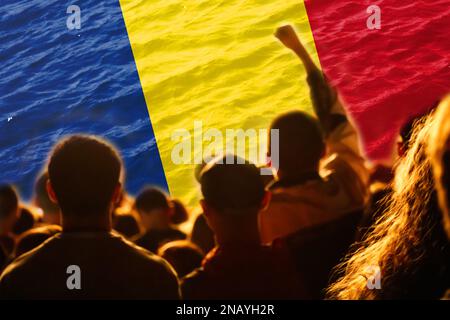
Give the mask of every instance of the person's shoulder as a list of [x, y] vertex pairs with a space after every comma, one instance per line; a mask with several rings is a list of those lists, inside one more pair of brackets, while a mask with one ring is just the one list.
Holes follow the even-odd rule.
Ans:
[[44, 241], [43, 243], [29, 251], [26, 252], [14, 259], [12, 263], [8, 265], [8, 267], [4, 270], [4, 274], [8, 270], [12, 268], [18, 268], [22, 266], [26, 265], [34, 260], [46, 255], [51, 249], [54, 245], [60, 239], [59, 234], [58, 234]]
[[13, 281], [16, 279], [25, 279], [28, 273], [32, 274], [34, 270], [34, 266], [36, 261], [45, 256], [52, 246], [54, 242], [56, 242], [59, 236], [54, 236], [43, 243], [39, 246], [21, 255], [15, 259], [5, 268], [1, 274], [0, 279], [0, 284], [6, 281]]
[[140, 233], [136, 235], [131, 238], [130, 241], [134, 243], [138, 243], [142, 241], [143, 239], [147, 234], [148, 233]]
[[194, 270], [190, 273], [181, 278], [181, 283], [188, 283], [197, 281], [203, 278], [205, 274], [203, 268], [201, 267]]
[[[116, 241], [120, 242], [123, 248], [124, 249], [128, 251], [137, 257], [138, 257], [144, 260], [155, 261], [158, 259], [157, 256], [144, 248], [138, 245], [133, 241], [128, 240], [123, 237], [119, 235], [115, 235]], [[138, 238], [139, 239], [143, 238], [142, 237], [142, 236]]]
[[33, 252], [34, 250], [31, 251], [26, 253], [22, 255], [14, 260], [8, 265], [7, 265], [3, 271], [0, 276], [0, 283], [4, 282], [6, 279], [10, 279], [15, 273], [20, 272], [27, 263], [28, 260], [33, 256]]
[[148, 265], [148, 267], [152, 267], [155, 269], [172, 274], [174, 274], [173, 268], [169, 265], [167, 261], [160, 257], [143, 248], [128, 240], [127, 240], [120, 236], [117, 236], [117, 241], [121, 242], [124, 248], [129, 252], [131, 257], [143, 264]]
[[157, 298], [165, 300], [178, 300], [180, 296], [178, 278], [177, 274], [171, 265], [167, 261], [160, 257], [143, 248], [138, 246], [120, 236], [118, 240], [122, 243], [123, 249], [122, 250], [127, 252], [126, 258], [133, 267], [133, 269], [141, 275], [141, 284], [145, 286], [150, 283], [153, 287], [157, 282], [158, 291]]

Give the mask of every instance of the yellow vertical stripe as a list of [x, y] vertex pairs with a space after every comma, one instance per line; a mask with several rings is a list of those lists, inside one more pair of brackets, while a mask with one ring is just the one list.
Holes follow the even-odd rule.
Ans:
[[[305, 81], [305, 73], [298, 60], [278, 43], [272, 35], [278, 26], [288, 23], [294, 24], [307, 48], [317, 61], [317, 55], [306, 11], [302, 1], [294, 0], [263, 1], [257, 0], [154, 0], [150, 1], [120, 0], [122, 10], [159, 150], [171, 194], [184, 200], [191, 208], [197, 205], [199, 192], [193, 173], [195, 164], [175, 165], [171, 158], [172, 149], [178, 142], [171, 139], [175, 129], [186, 129], [193, 135], [194, 121], [202, 121], [204, 131], [210, 128], [217, 128], [225, 134], [225, 129], [255, 129], [266, 128], [277, 114], [296, 109], [310, 110], [309, 91]], [[250, 141], [249, 148], [265, 147], [266, 139]]]

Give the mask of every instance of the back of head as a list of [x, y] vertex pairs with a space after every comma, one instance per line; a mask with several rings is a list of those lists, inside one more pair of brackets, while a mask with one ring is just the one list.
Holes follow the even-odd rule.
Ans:
[[16, 192], [14, 188], [10, 185], [0, 185], [0, 221], [1, 221], [10, 217], [17, 214], [19, 203], [18, 197]]
[[233, 155], [230, 155], [218, 158], [205, 166], [201, 173], [200, 181], [202, 194], [206, 203], [224, 216], [236, 216], [242, 213], [247, 213], [252, 212], [256, 214], [260, 208], [265, 195], [265, 187], [259, 169], [248, 161]]
[[190, 273], [201, 266], [201, 263], [204, 255], [201, 249], [194, 244], [189, 241], [184, 240], [175, 241], [169, 242], [160, 247], [158, 251], [158, 255], [162, 257], [168, 261], [174, 268], [178, 274], [179, 278], [181, 278]]
[[58, 143], [54, 149], [50, 157], [48, 167], [49, 178], [63, 215], [76, 214], [81, 216], [85, 215], [101, 214], [110, 209], [112, 197], [119, 183], [122, 165], [120, 157], [114, 147], [107, 143], [93, 136], [74, 135], [67, 138]]
[[19, 237], [15, 250], [15, 255], [16, 257], [37, 247], [50, 238], [63, 230], [59, 225], [49, 225], [47, 226], [32, 229], [24, 233]]
[[171, 217], [171, 222], [174, 224], [180, 224], [185, 222], [188, 220], [189, 216], [187, 209], [181, 201], [177, 199], [173, 199], [172, 201], [173, 209], [174, 209], [173, 213]]
[[24, 207], [21, 207], [19, 213], [18, 219], [16, 221], [12, 230], [14, 234], [19, 235], [33, 228], [36, 222], [36, 218], [34, 214], [28, 209]]
[[436, 187], [438, 195], [440, 207], [443, 214], [444, 225], [450, 240], [450, 96], [447, 96], [440, 104], [436, 112], [436, 123], [430, 135], [429, 148], [429, 154], [431, 158]]
[[57, 204], [51, 200], [48, 194], [47, 189], [47, 182], [49, 178], [48, 174], [46, 171], [40, 174], [35, 183], [34, 193], [34, 201], [35, 205], [42, 209], [44, 214], [59, 214], [59, 208]]
[[113, 217], [113, 229], [118, 232], [120, 233], [127, 238], [131, 238], [134, 236], [138, 235], [140, 232], [139, 224], [137, 220], [133, 214], [127, 213], [125, 214], [115, 214]]
[[136, 197], [134, 206], [136, 210], [141, 213], [149, 213], [155, 210], [167, 210], [171, 208], [171, 204], [167, 194], [162, 190], [156, 187], [147, 187], [139, 193], [140, 194]]
[[[286, 175], [290, 175], [298, 173], [299, 171], [314, 170], [317, 168], [325, 147], [323, 135], [318, 120], [303, 112], [295, 111], [278, 116], [271, 124], [271, 129], [279, 129], [279, 168], [282, 173]], [[270, 144], [269, 150], [272, 148]]]

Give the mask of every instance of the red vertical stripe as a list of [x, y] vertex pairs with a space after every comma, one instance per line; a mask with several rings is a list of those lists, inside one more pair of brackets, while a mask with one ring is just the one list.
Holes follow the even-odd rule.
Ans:
[[[346, 0], [304, 0], [307, 10], [317, 49], [323, 69], [334, 84], [338, 86], [362, 134], [368, 156], [374, 159], [386, 157], [390, 154], [390, 147], [396, 136], [400, 126], [409, 118], [425, 110], [450, 90], [450, 4], [448, 0], [423, 0], [419, 1], [403, 0], [380, 0], [376, 1]], [[381, 7], [381, 30], [369, 30], [365, 24], [369, 15], [366, 11], [369, 6], [374, 4]]]

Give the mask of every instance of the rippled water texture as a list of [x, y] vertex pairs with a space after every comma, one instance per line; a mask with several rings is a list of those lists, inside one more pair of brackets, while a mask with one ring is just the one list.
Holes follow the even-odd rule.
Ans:
[[137, 192], [145, 183], [155, 183], [165, 186], [165, 180], [147, 110], [118, 1], [102, 1], [90, 0], [77, 2], [81, 9], [81, 29], [70, 31], [66, 28], [67, 8], [70, 3], [63, 1], [35, 1], [25, 0], [17, 1], [3, 0], [1, 4], [0, 25], [0, 181], [14, 182], [24, 196], [29, 197], [32, 190], [34, 178], [41, 169], [51, 147], [59, 138], [67, 134], [79, 132], [98, 134], [110, 140], [120, 148], [126, 164], [128, 178], [126, 187], [132, 192]]

